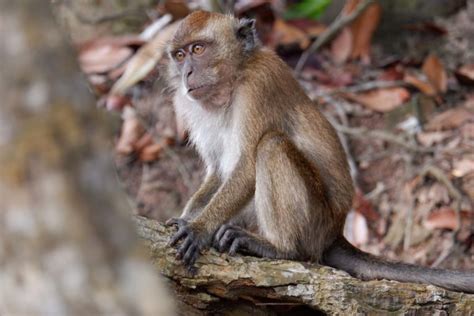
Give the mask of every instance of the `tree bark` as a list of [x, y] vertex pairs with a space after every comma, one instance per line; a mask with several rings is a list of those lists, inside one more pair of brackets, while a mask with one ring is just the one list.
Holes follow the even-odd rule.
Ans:
[[48, 2], [25, 0], [0, 0], [0, 95], [2, 99], [0, 109], [0, 315], [173, 315], [172, 302], [145, 255], [144, 247], [137, 240], [124, 195], [118, 184], [112, 167], [111, 128], [113, 124], [104, 113], [99, 113], [76, 64], [76, 56], [63, 37], [51, 14]]
[[166, 245], [175, 228], [166, 227], [156, 221], [136, 216], [135, 221], [140, 237], [145, 240], [150, 250], [156, 269], [173, 281], [178, 292], [186, 293], [187, 299], [185, 303], [207, 312], [222, 312], [232, 307], [232, 311], [238, 310], [240, 314], [246, 314], [245, 310], [239, 309], [246, 304], [255, 307], [247, 314], [252, 315], [257, 310], [264, 314], [283, 312], [315, 312], [319, 311], [329, 314], [345, 315], [364, 314], [415, 314], [425, 315], [436, 314], [469, 315], [474, 313], [474, 295], [452, 292], [430, 285], [403, 283], [385, 280], [365, 282], [351, 277], [346, 273], [327, 267], [301, 262], [282, 260], [272, 260], [241, 256], [231, 257], [220, 254], [211, 249], [197, 260], [198, 273], [192, 277], [175, 258], [175, 251]]

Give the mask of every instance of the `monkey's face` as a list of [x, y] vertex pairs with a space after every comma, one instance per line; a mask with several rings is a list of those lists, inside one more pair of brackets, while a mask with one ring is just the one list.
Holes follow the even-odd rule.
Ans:
[[216, 48], [216, 43], [210, 40], [201, 39], [185, 45], [172, 52], [172, 57], [179, 74], [180, 85], [183, 92], [191, 98], [195, 100], [205, 101], [215, 94], [216, 90], [222, 88], [223, 84], [229, 80], [228, 73], [222, 71], [225, 66], [218, 58], [215, 53]]
[[[193, 13], [183, 20], [178, 28], [169, 48], [170, 60], [169, 73], [172, 83], [179, 92], [184, 94], [191, 99], [199, 101], [204, 106], [210, 108], [224, 106], [230, 103], [235, 82], [239, 76], [239, 67], [248, 53], [248, 43], [246, 33], [241, 31], [243, 27], [253, 28], [253, 23], [249, 24], [247, 20], [245, 25], [237, 19], [230, 16], [207, 12], [199, 11]], [[253, 30], [251, 34], [251, 42], [254, 43]]]

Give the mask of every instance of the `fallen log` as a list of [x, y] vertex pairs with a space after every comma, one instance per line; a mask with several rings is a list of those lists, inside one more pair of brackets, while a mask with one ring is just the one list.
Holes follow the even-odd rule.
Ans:
[[145, 241], [151, 253], [152, 260], [158, 271], [170, 280], [178, 294], [178, 298], [196, 312], [200, 311], [204, 313], [233, 310], [243, 314], [253, 314], [257, 311], [266, 314], [294, 311], [346, 315], [361, 314], [384, 314], [388, 313], [401, 314], [436, 314], [469, 315], [474, 313], [474, 295], [454, 292], [430, 285], [403, 283], [388, 280], [364, 281], [354, 278], [342, 271], [312, 263], [283, 260], [273, 260], [244, 256], [231, 257], [212, 250], [206, 251], [197, 261], [198, 272], [192, 276], [175, 257], [175, 250], [166, 244], [175, 229], [164, 225], [156, 221], [136, 216], [135, 221], [139, 236]]

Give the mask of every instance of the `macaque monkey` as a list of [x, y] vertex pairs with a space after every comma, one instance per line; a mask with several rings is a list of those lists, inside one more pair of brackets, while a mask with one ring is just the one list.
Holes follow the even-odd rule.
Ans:
[[474, 292], [474, 272], [465, 272], [425, 268], [408, 264], [387, 262], [356, 249], [342, 235], [346, 215], [351, 206], [354, 190], [345, 154], [335, 131], [294, 78], [290, 69], [276, 54], [262, 47], [257, 39], [253, 21], [215, 13], [198, 11], [191, 14], [182, 21], [169, 45], [170, 62], [168, 72], [170, 84], [175, 91], [174, 102], [176, 113], [184, 122], [189, 131], [190, 139], [204, 161], [207, 169], [204, 182], [187, 204], [180, 218], [172, 219], [167, 223], [178, 225], [178, 230], [169, 243], [177, 248], [177, 255], [187, 267], [192, 267], [201, 250], [213, 246], [220, 251], [232, 254], [237, 252], [264, 257], [314, 261], [344, 270], [354, 276], [364, 279], [386, 279], [434, 284], [451, 290]]

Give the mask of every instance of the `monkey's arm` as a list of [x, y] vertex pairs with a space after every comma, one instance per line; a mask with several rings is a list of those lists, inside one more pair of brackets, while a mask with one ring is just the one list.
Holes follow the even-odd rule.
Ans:
[[194, 219], [198, 214], [209, 202], [220, 186], [221, 182], [215, 172], [210, 172], [206, 177], [204, 181], [198, 190], [194, 194], [187, 203], [180, 217], [181, 219], [190, 220]]
[[250, 199], [254, 193], [255, 187], [255, 164], [254, 159], [249, 158], [245, 159], [241, 159], [232, 173], [222, 185], [202, 212], [191, 222], [186, 222], [181, 224], [177, 232], [170, 241], [171, 246], [175, 244], [182, 239], [184, 240], [178, 248], [177, 257], [182, 259], [185, 264], [189, 267], [193, 265], [199, 254], [200, 250], [210, 245], [214, 232], [224, 223], [234, 216], [237, 212], [241, 210]]

